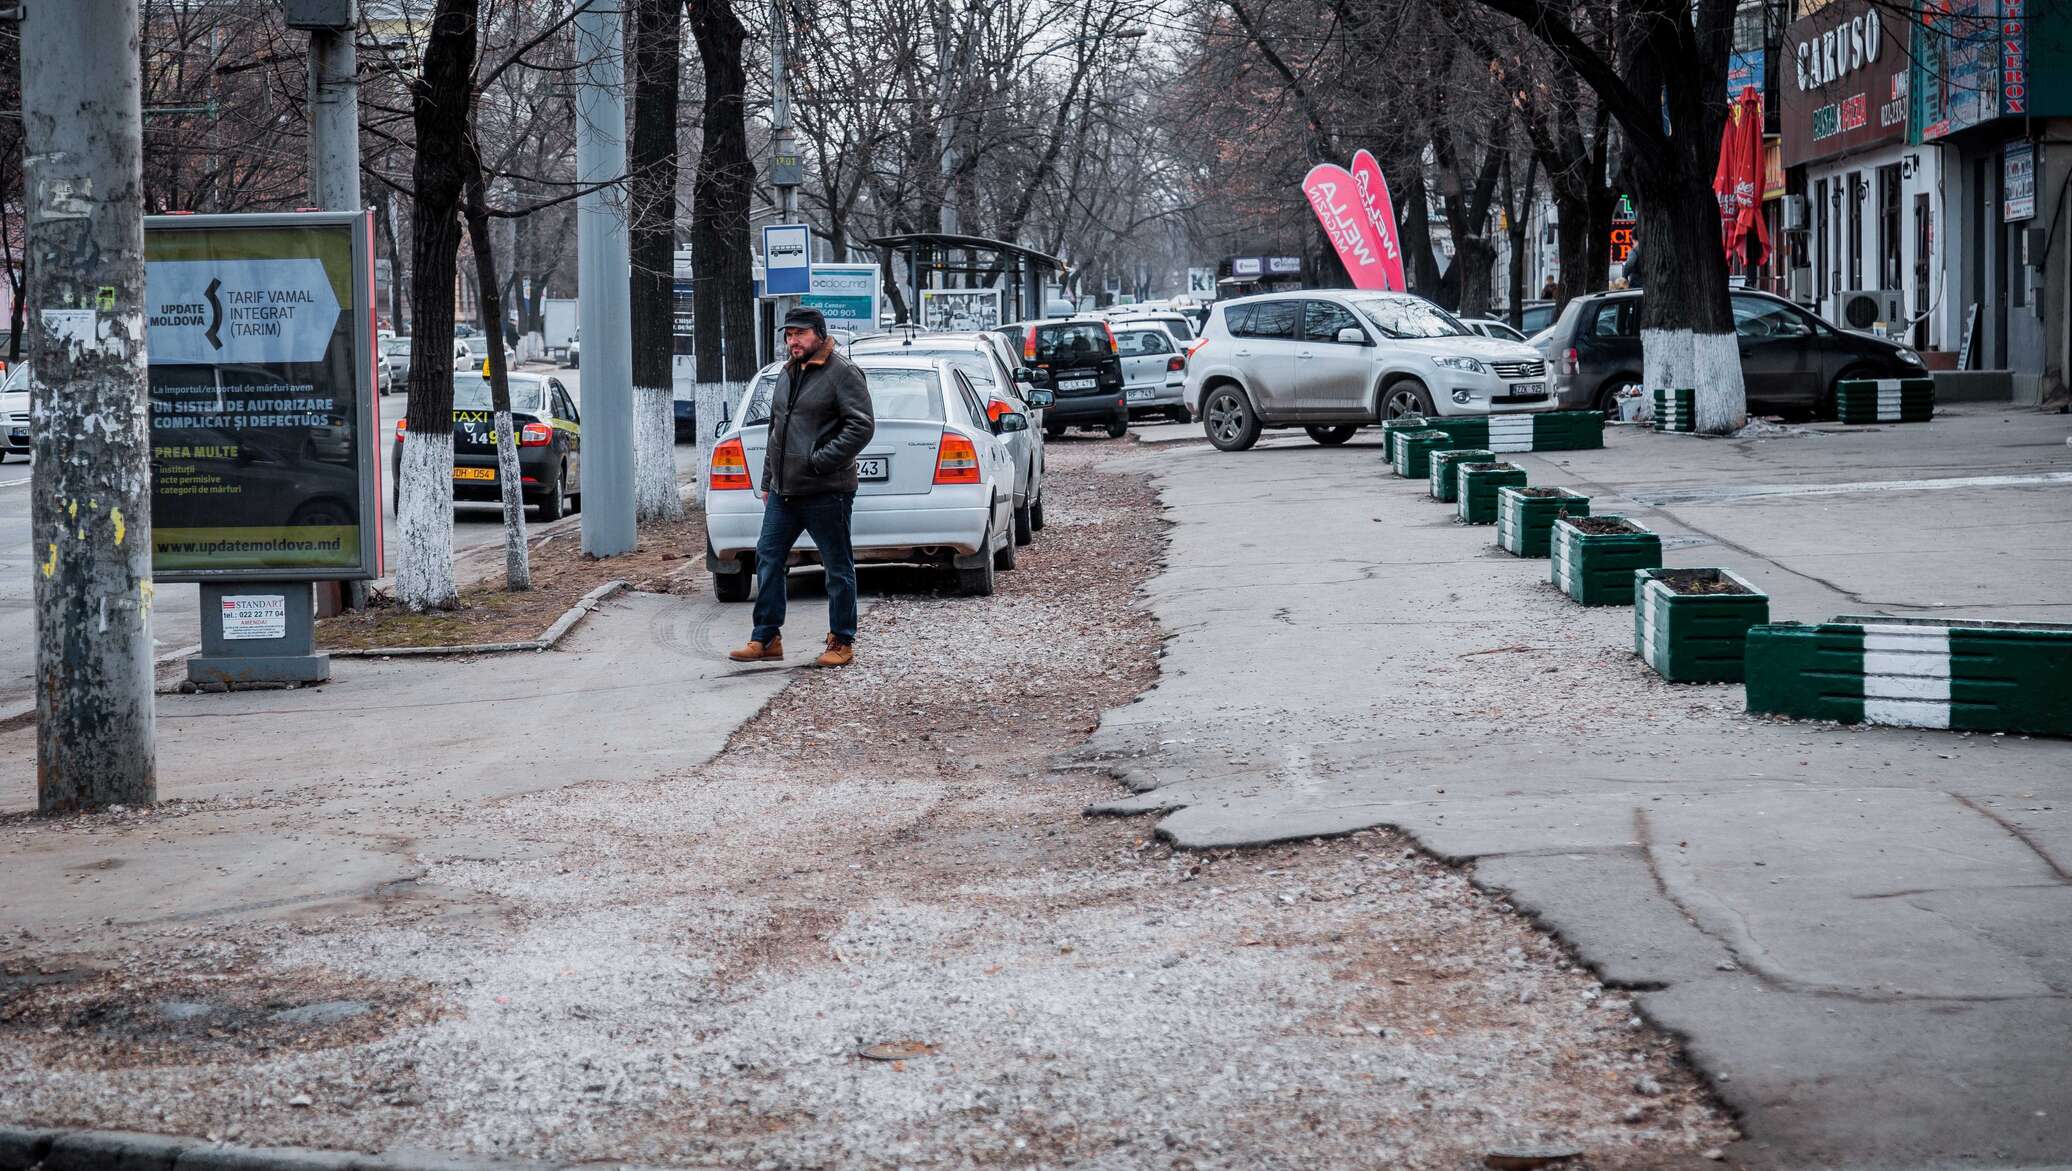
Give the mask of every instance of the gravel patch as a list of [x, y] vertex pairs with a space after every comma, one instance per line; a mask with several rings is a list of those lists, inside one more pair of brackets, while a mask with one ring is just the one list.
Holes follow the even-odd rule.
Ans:
[[[1112, 443], [1054, 446], [1048, 527], [991, 599], [951, 598], [923, 580], [885, 590], [863, 620], [856, 667], [798, 675], [710, 766], [653, 779], [588, 784], [428, 815], [419, 837], [476, 844], [421, 852], [417, 893], [370, 912], [165, 930], [120, 957], [0, 954], [0, 1115], [16, 1121], [172, 1131], [253, 1142], [750, 1167], [1459, 1168], [1501, 1145], [1572, 1143], [1594, 1167], [1658, 1167], [1731, 1140], [1733, 1131], [1664, 1038], [1506, 905], [1384, 831], [1224, 855], [1173, 853], [1140, 822], [1079, 816], [1117, 791], [1109, 781], [1048, 766], [1155, 679], [1160, 632], [1136, 593], [1165, 551], [1154, 495], [1132, 463], [1158, 458]], [[112, 1001], [120, 1020], [86, 1044], [65, 1012]], [[249, 1035], [207, 1036], [224, 1005], [248, 1015]]]

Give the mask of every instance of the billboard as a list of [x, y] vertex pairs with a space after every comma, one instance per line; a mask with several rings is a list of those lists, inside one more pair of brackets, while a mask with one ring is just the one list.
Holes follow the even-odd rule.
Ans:
[[154, 577], [162, 581], [355, 579], [380, 577], [380, 513], [375, 453], [378, 424], [373, 365], [371, 218], [363, 212], [146, 217], [145, 247]]
[[923, 328], [931, 330], [966, 331], [989, 330], [1002, 324], [1001, 293], [999, 289], [927, 289], [920, 292], [919, 321]]
[[1783, 47], [1790, 63], [1779, 76], [1782, 163], [1791, 167], [1907, 140], [1911, 61], [1906, 20], [1866, 0], [1838, 0], [1786, 28]]
[[802, 305], [820, 310], [831, 329], [846, 329], [860, 335], [878, 332], [880, 328], [881, 271], [878, 265], [863, 263], [815, 264], [811, 269], [810, 290], [802, 299]]

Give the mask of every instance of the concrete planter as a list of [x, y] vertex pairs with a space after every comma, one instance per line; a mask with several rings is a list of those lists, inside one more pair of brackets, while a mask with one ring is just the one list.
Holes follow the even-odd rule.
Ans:
[[1429, 460], [1428, 473], [1429, 495], [1435, 500], [1448, 503], [1456, 502], [1458, 486], [1457, 471], [1460, 464], [1471, 462], [1486, 462], [1494, 459], [1494, 453], [1486, 449], [1454, 448], [1431, 453]]
[[1563, 516], [1587, 516], [1590, 512], [1590, 498], [1561, 487], [1522, 488], [1518, 487], [1502, 487], [1497, 490], [1498, 543], [1502, 548], [1520, 557], [1545, 557], [1549, 555], [1550, 533], [1555, 520]]
[[1404, 478], [1425, 479], [1429, 476], [1431, 454], [1436, 451], [1447, 450], [1456, 446], [1455, 442], [1446, 432], [1439, 430], [1399, 431], [1395, 438], [1395, 448], [1391, 463], [1396, 474]]
[[1639, 524], [1619, 515], [1563, 518], [1554, 522], [1550, 536], [1550, 581], [1565, 594], [1583, 605], [1631, 605], [1634, 599], [1634, 571], [1661, 567], [1660, 537]]
[[1600, 412], [1581, 410], [1531, 413], [1512, 413], [1425, 419], [1426, 428], [1445, 431], [1465, 446], [1479, 447], [1499, 453], [1599, 448], [1603, 447], [1603, 416]]
[[1504, 487], [1523, 487], [1527, 485], [1527, 475], [1524, 469], [1513, 464], [1498, 462], [1469, 462], [1458, 465], [1456, 474], [1457, 494], [1457, 515], [1462, 522], [1476, 525], [1497, 523], [1497, 492]]
[[1769, 598], [1732, 572], [1720, 568], [1646, 569], [1635, 571], [1635, 654], [1671, 683], [1727, 683], [1743, 681], [1747, 629], [1769, 621]]
[[1688, 388], [1676, 389], [1655, 388], [1651, 393], [1653, 426], [1656, 431], [1691, 433], [1695, 431], [1695, 389]]
[[1895, 422], [1927, 422], [1934, 415], [1935, 383], [1932, 378], [1910, 379], [1848, 380], [1837, 383], [1836, 406], [1839, 420], [1846, 424], [1865, 424]]
[[1409, 416], [1401, 418], [1388, 420], [1383, 423], [1384, 460], [1393, 466], [1395, 458], [1395, 442], [1398, 435], [1412, 431], [1440, 429], [1432, 427], [1432, 421], [1418, 416]]
[[1747, 631], [1747, 710], [1796, 718], [1909, 727], [2072, 736], [2072, 624], [2016, 623], [1958, 619], [1913, 619], [1845, 615], [1830, 623], [1757, 625]]

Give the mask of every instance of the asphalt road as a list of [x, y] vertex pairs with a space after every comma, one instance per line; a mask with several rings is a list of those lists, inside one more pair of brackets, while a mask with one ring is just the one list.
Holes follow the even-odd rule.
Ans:
[[[30, 464], [17, 459], [0, 465], [0, 716], [18, 711], [33, 703], [34, 626], [29, 519]], [[160, 655], [199, 643], [198, 591], [196, 586], [167, 584], [157, 589], [153, 636]], [[455, 553], [501, 540], [501, 516], [497, 505], [464, 504], [457, 507], [454, 535]], [[385, 470], [396, 420], [407, 410], [407, 397], [400, 393], [381, 399], [379, 434]], [[398, 552], [393, 508], [385, 491], [382, 496], [385, 565], [393, 569]], [[580, 370], [558, 369], [552, 371], [581, 403]], [[681, 443], [677, 460], [679, 475], [688, 470], [695, 460], [695, 447]]]

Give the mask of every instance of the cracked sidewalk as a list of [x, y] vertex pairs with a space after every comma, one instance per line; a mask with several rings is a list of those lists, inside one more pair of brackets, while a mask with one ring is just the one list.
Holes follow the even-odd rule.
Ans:
[[[2004, 1167], [2072, 1161], [2072, 1085], [2062, 1075], [2072, 1027], [2072, 746], [2062, 741], [1773, 722], [1744, 715], [1740, 687], [1669, 686], [1631, 657], [1632, 610], [1577, 608], [1546, 586], [1547, 561], [1514, 560], [1381, 463], [1377, 437], [1327, 451], [1294, 435], [1240, 456], [1177, 446], [1166, 453], [1161, 489], [1176, 525], [1170, 568], [1148, 590], [1171, 640], [1161, 684], [1138, 703], [1109, 713], [1087, 753], [1135, 790], [1100, 811], [1162, 814], [1161, 832], [1183, 846], [1233, 846], [1395, 825], [1537, 915], [1657, 1022], [1677, 1032], [1746, 1128], [1730, 1159], [1755, 1167]], [[1845, 611], [2063, 621], [2072, 544], [2072, 420], [1968, 406], [1922, 426], [1818, 429], [1811, 435], [1726, 442], [1614, 429], [1604, 450], [1513, 455], [1537, 484], [1567, 484], [1662, 533], [1670, 565], [1731, 567], [1771, 594], [1773, 620], [1823, 620]], [[1233, 508], [1236, 482], [1253, 494]]]

